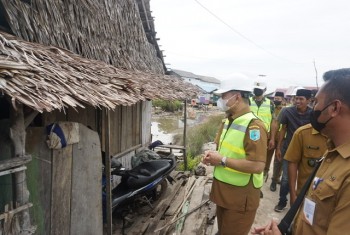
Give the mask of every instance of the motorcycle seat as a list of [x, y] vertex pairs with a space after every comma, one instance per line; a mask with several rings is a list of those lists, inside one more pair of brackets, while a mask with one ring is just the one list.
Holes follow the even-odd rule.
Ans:
[[129, 176], [127, 180], [127, 184], [129, 188], [138, 188], [146, 185], [150, 183], [155, 179], [162, 176], [164, 172], [166, 172], [170, 167], [171, 169], [171, 164], [169, 161], [165, 160], [151, 160], [153, 161], [144, 162], [137, 166], [131, 170], [130, 169], [131, 175], [135, 175], [138, 177]]

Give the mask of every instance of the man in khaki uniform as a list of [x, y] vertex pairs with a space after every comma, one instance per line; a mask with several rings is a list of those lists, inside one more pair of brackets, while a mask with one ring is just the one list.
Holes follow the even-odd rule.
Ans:
[[[350, 68], [335, 70], [326, 72], [323, 77], [325, 82], [315, 97], [315, 104], [310, 119], [313, 128], [325, 135], [330, 139], [327, 143], [327, 150], [324, 156], [325, 157], [311, 184], [295, 219], [293, 230], [293, 234], [298, 235], [304, 234], [311, 235], [338, 235], [349, 234], [350, 228], [349, 217], [350, 219], [350, 116]], [[254, 229], [251, 234], [281, 234], [278, 229], [276, 221], [273, 221], [266, 226]]]
[[327, 147], [326, 145], [327, 137], [312, 128], [311, 123], [301, 127], [296, 130], [289, 145], [284, 159], [288, 161], [288, 177], [290, 192], [290, 205], [292, 205], [304, 184], [311, 173], [316, 163], [316, 160], [320, 159], [326, 151]]
[[[231, 114], [225, 122], [223, 131], [219, 142], [218, 151], [206, 151], [203, 158], [203, 163], [209, 165], [215, 165], [214, 176], [210, 198], [217, 206], [217, 211], [218, 231], [220, 235], [243, 235], [248, 234], [253, 223], [260, 199], [260, 189], [263, 184], [263, 171], [266, 159], [267, 133], [264, 123], [250, 111], [249, 102], [250, 85], [247, 84], [249, 81], [247, 77], [238, 75], [229, 80], [222, 81], [220, 90], [215, 92], [222, 95], [218, 102], [218, 107]], [[245, 81], [248, 86], [243, 86]], [[240, 83], [235, 85], [235, 81]]]
[[[277, 144], [279, 130], [280, 128], [278, 120], [278, 116], [280, 112], [284, 106], [283, 104], [284, 100], [284, 93], [282, 92], [277, 91], [275, 93], [273, 101], [275, 106], [271, 125], [271, 130], [269, 143], [268, 148], [268, 152], [272, 152], [272, 153], [271, 157], [274, 153], [278, 143]], [[274, 157], [273, 166], [273, 173], [271, 179], [270, 190], [274, 192], [275, 190], [276, 192], [276, 185], [280, 180], [282, 168], [282, 161], [278, 160], [277, 157]], [[266, 165], [270, 164], [272, 159], [267, 158], [267, 160]]]

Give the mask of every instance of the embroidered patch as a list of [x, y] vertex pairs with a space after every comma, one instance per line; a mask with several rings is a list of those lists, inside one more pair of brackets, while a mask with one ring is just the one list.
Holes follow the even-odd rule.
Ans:
[[260, 139], [260, 130], [256, 129], [252, 130], [250, 130], [249, 133], [250, 139], [254, 141], [256, 141]]

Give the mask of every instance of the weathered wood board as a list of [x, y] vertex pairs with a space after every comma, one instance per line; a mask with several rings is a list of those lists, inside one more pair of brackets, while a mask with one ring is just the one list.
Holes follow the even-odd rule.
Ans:
[[68, 146], [62, 149], [57, 150], [53, 150], [52, 165], [52, 183], [51, 206], [51, 235], [70, 234], [70, 227], [71, 217], [70, 213], [71, 207], [71, 188], [72, 166], [72, 145], [68, 145]]
[[100, 140], [98, 134], [83, 125], [79, 124], [79, 131], [80, 139], [79, 143], [73, 145], [72, 174], [71, 212], [71, 225], [70, 234], [98, 235], [102, 233], [103, 229], [102, 212], [102, 162]]
[[[185, 174], [177, 174], [180, 172], [173, 172], [173, 175], [176, 181], [173, 185], [169, 185], [163, 199], [154, 204], [154, 209], [144, 214], [135, 214], [131, 216], [133, 222], [131, 226], [125, 229], [125, 234], [150, 234], [155, 235], [162, 234], [182, 234], [186, 235], [203, 234], [211, 234], [213, 226], [213, 222], [214, 218], [211, 216], [216, 213], [209, 210], [215, 210], [215, 206], [211, 202], [205, 203], [208, 199], [211, 186], [211, 178], [204, 176], [189, 176]], [[181, 231], [175, 231], [175, 224], [178, 222], [181, 215], [181, 209], [186, 200], [189, 202], [188, 215], [184, 215], [184, 222]], [[122, 227], [121, 220], [115, 220], [114, 223], [115, 227], [114, 234], [122, 234]]]

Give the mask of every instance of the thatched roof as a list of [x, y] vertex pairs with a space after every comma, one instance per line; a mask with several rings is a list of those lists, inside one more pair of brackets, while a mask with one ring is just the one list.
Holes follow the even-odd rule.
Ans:
[[119, 69], [101, 61], [86, 59], [67, 50], [51, 46], [46, 46], [21, 40], [11, 35], [0, 32], [0, 91], [11, 97], [13, 106], [18, 102], [30, 107], [41, 112], [45, 111], [49, 112], [55, 109], [63, 109], [68, 106], [73, 107], [83, 107], [87, 104], [97, 107], [105, 107], [110, 109], [114, 109], [116, 105], [132, 105], [140, 100], [151, 99], [174, 99], [187, 98], [194, 95], [198, 92], [196, 87], [192, 86], [178, 78], [164, 75], [129, 70]]
[[[137, 9], [137, 4], [135, 0], [87, 0], [79, 1], [71, 0], [59, 1], [37, 0], [23, 1], [17, 0], [0, 0], [1, 18], [8, 23], [11, 32], [18, 37], [27, 41], [34, 42], [49, 46], [51, 45], [67, 49], [86, 58], [103, 61], [114, 66], [131, 70], [147, 71], [164, 74], [164, 69], [161, 59], [157, 57], [155, 46], [148, 42], [139, 13]], [[149, 31], [147, 33], [152, 33], [154, 30]]]
[[160, 48], [158, 44], [158, 38], [156, 37], [157, 33], [155, 29], [154, 20], [154, 18], [151, 13], [152, 13], [150, 5], [150, 0], [136, 0], [137, 3], [140, 16], [146, 36], [149, 42], [154, 46], [156, 50], [157, 56], [161, 61], [163, 65], [164, 71], [167, 71], [166, 65], [165, 65], [163, 57], [163, 52]]

